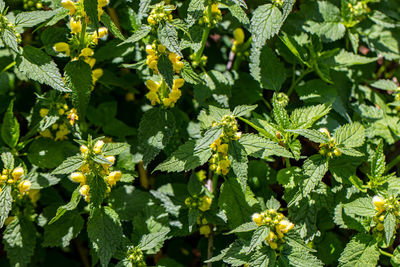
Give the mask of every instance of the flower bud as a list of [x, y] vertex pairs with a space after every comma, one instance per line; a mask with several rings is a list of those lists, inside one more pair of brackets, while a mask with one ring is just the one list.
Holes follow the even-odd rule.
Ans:
[[293, 229], [294, 225], [294, 224], [286, 220], [281, 220], [278, 226], [279, 230], [283, 233], [286, 233], [292, 229]]
[[89, 57], [93, 56], [94, 55], [94, 51], [90, 48], [85, 48], [81, 50], [80, 56]]
[[83, 196], [84, 196], [84, 197], [89, 195], [90, 188], [89, 185], [84, 185], [79, 189], [79, 193]]
[[262, 225], [263, 221], [262, 219], [263, 219], [261, 215], [262, 214], [256, 213], [255, 212], [252, 216], [252, 220], [259, 226]]
[[209, 225], [202, 225], [199, 229], [200, 234], [206, 236], [207, 236], [211, 233], [211, 229]]
[[27, 180], [25, 180], [21, 182], [18, 187], [19, 187], [20, 194], [24, 194], [24, 193], [29, 191], [31, 187], [31, 182]]
[[80, 20], [76, 21], [72, 18], [70, 20], [71, 33], [76, 34], [80, 33], [82, 30], [82, 24]]
[[86, 183], [86, 177], [80, 172], [72, 172], [70, 176], [72, 181], [82, 184], [82, 185]]
[[65, 53], [68, 57], [70, 54], [70, 49], [69, 44], [68, 44], [64, 42], [59, 42], [55, 44], [54, 43], [53, 50], [56, 52], [65, 52]]
[[378, 196], [374, 196], [372, 200], [375, 207], [378, 212], [381, 212], [385, 210], [384, 203], [385, 205], [385, 201], [382, 197]]
[[113, 177], [113, 178], [115, 181], [119, 181], [120, 180], [122, 176], [122, 172], [120, 171], [114, 171], [110, 173], [109, 176], [109, 177]]
[[237, 28], [236, 30], [235, 28], [233, 35], [234, 35], [234, 39], [236, 43], [236, 45], [239, 45], [243, 43], [244, 42], [244, 38], [245, 38], [244, 32], [241, 28]]
[[98, 140], [95, 144], [93, 150], [93, 151], [95, 154], [99, 154], [100, 153], [103, 146], [104, 146], [104, 142], [102, 140]]
[[22, 167], [19, 167], [15, 168], [12, 172], [12, 176], [15, 180], [19, 180], [24, 174], [24, 169]]
[[211, 197], [205, 196], [201, 199], [201, 203], [200, 203], [198, 208], [202, 211], [204, 212], [210, 209], [212, 201]]
[[108, 33], [108, 29], [105, 27], [100, 27], [98, 30], [98, 37], [101, 38], [105, 37]]

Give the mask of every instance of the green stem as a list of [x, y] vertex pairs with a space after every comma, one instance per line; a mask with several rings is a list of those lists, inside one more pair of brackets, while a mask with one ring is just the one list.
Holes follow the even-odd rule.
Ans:
[[397, 156], [387, 164], [385, 171], [385, 173], [389, 172], [390, 170], [398, 164], [400, 163], [400, 155]]
[[290, 161], [289, 158], [285, 158], [286, 168], [291, 167]]
[[393, 257], [393, 254], [392, 254], [381, 249], [380, 248], [380, 252], [381, 254], [391, 258]]
[[302, 72], [298, 78], [293, 82], [292, 83], [287, 93], [287, 94], [289, 97], [292, 93], [297, 84], [308, 74], [313, 71], [311, 70], [313, 69], [306, 69], [306, 70]]
[[13, 62], [6, 66], [1, 72], [5, 72], [6, 71], [12, 67], [16, 64], [16, 61], [13, 61]]
[[85, 43], [86, 28], [87, 26], [85, 22], [83, 22], [81, 34], [80, 39], [80, 43], [79, 45], [81, 48], [82, 49], [86, 47], [84, 45]]
[[206, 28], [203, 32], [201, 44], [201, 47], [196, 54], [195, 61], [199, 61], [201, 58], [207, 42], [208, 37], [210, 32], [210, 28], [208, 27], [206, 27]]
[[212, 180], [212, 191], [214, 195], [215, 192], [217, 187], [218, 181], [219, 174], [218, 176], [218, 174], [214, 174]]

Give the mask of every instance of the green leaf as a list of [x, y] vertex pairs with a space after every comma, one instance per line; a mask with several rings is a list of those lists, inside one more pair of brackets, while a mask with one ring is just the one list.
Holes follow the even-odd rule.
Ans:
[[242, 116], [244, 116], [248, 114], [252, 111], [256, 109], [258, 105], [240, 105], [235, 107], [232, 113], [232, 115], [237, 117]]
[[116, 37], [121, 40], [125, 40], [125, 38], [122, 34], [119, 29], [114, 23], [108, 14], [104, 12], [101, 17], [101, 21], [112, 34]]
[[386, 214], [384, 221], [384, 227], [386, 242], [387, 245], [389, 245], [393, 237], [394, 235], [395, 237], [396, 227], [396, 216], [391, 212]]
[[128, 38], [123, 42], [120, 44], [118, 45], [120, 46], [127, 43], [134, 43], [142, 39], [147, 36], [150, 32], [151, 31], [151, 27], [147, 25], [144, 24], [140, 26], [140, 28], [135, 31], [133, 35]]
[[376, 266], [380, 255], [377, 244], [373, 236], [365, 234], [359, 234], [354, 236], [351, 240], [347, 245], [341, 255], [339, 259], [339, 266], [342, 267], [365, 266]]
[[267, 202], [266, 205], [267, 208], [270, 209], [278, 210], [280, 207], [281, 206], [279, 201], [272, 196]]
[[96, 0], [85, 0], [83, 3], [85, 13], [86, 13], [90, 20], [90, 22], [89, 23], [93, 25], [96, 31], [99, 28], [100, 24], [99, 25], [98, 10], [98, 1]]
[[251, 19], [250, 31], [253, 37], [252, 44], [253, 48], [261, 49], [264, 45], [267, 40], [276, 34], [277, 34], [282, 24], [282, 14], [279, 9], [279, 8], [274, 5], [270, 4], [266, 4], [260, 6], [255, 10]]
[[170, 111], [164, 109], [158, 108], [152, 108], [144, 114], [141, 120], [139, 127], [139, 143], [141, 144], [141, 148], [143, 152], [143, 162], [146, 167], [148, 163], [155, 158], [160, 151], [165, 148], [173, 134], [175, 130], [175, 119], [173, 115]]
[[203, 11], [205, 10], [204, 0], [191, 0], [188, 7], [187, 12], [187, 16], [186, 21], [189, 26], [191, 26], [203, 15]]
[[157, 65], [157, 67], [159, 72], [162, 76], [169, 87], [172, 88], [173, 86], [174, 75], [173, 66], [167, 55], [161, 55], [159, 58]]
[[11, 148], [15, 148], [18, 142], [20, 134], [19, 131], [20, 131], [20, 127], [18, 122], [14, 115], [13, 111], [14, 101], [11, 101], [3, 118], [3, 123], [1, 126], [1, 136], [4, 142]]
[[343, 206], [346, 214], [350, 216], [354, 217], [354, 215], [368, 217], [373, 217], [376, 213], [376, 211], [371, 199], [372, 198], [365, 197], [363, 198], [358, 198], [351, 202], [344, 204]]
[[2, 188], [2, 190], [0, 194], [0, 228], [2, 228], [6, 219], [8, 218], [8, 215], [12, 208], [12, 201], [13, 201], [11, 193], [11, 186], [6, 186]]
[[373, 62], [374, 62], [378, 59], [375, 57], [371, 58], [358, 55], [348, 52], [344, 50], [341, 50], [338, 55], [335, 56], [334, 59], [336, 63], [337, 64], [342, 67], [344, 67], [356, 65], [360, 65], [367, 64]]
[[46, 247], [55, 247], [53, 246], [67, 247], [72, 239], [76, 238], [82, 229], [84, 224], [83, 218], [76, 212], [68, 212], [63, 220], [59, 220], [52, 224], [46, 225], [44, 228], [44, 240], [42, 245]]
[[284, 244], [284, 248], [281, 252], [280, 256], [278, 260], [278, 266], [286, 266], [307, 267], [322, 267], [323, 265], [321, 261], [318, 258], [311, 254], [309, 249], [304, 246], [300, 246], [288, 238], [284, 239], [289, 243], [285, 245]]
[[389, 80], [380, 79], [372, 83], [371, 86], [382, 90], [395, 91], [397, 90], [397, 85], [393, 81]]
[[147, 234], [142, 236], [140, 241], [138, 245], [139, 248], [143, 251], [154, 249], [154, 248], [162, 246], [165, 240], [169, 238], [167, 236], [169, 232], [168, 228], [167, 230], [166, 230], [159, 232]]
[[225, 211], [228, 220], [228, 224], [233, 228], [237, 227], [251, 220], [252, 210], [249, 204], [246, 200], [246, 197], [243, 191], [241, 186], [238, 182], [236, 178], [228, 177], [225, 181], [221, 188], [221, 191], [218, 203], [221, 209]]
[[9, 152], [5, 152], [1, 154], [1, 159], [4, 165], [4, 168], [10, 169], [14, 169], [14, 159], [13, 155]]
[[295, 133], [300, 135], [316, 143], [328, 143], [329, 141], [329, 139], [327, 135], [317, 130], [311, 129], [300, 129], [296, 130], [286, 130], [289, 132]]
[[4, 43], [6, 47], [8, 47], [18, 54], [20, 53], [20, 50], [17, 39], [18, 39], [14, 32], [9, 28], [8, 27], [2, 29], [0, 35], [1, 33], [1, 38]]
[[79, 186], [72, 194], [70, 202], [58, 208], [55, 216], [50, 220], [49, 225], [50, 225], [56, 222], [62, 216], [68, 211], [74, 210], [78, 205], [81, 199], [81, 196], [79, 192]]
[[101, 151], [102, 151], [103, 154], [107, 156], [114, 155], [118, 155], [125, 151], [125, 150], [129, 149], [129, 145], [126, 143], [105, 143]]
[[87, 228], [89, 239], [92, 245], [94, 250], [97, 254], [100, 259], [101, 266], [108, 266], [109, 262], [113, 255], [116, 251], [122, 240], [123, 230], [117, 214], [114, 210], [109, 207], [103, 207], [101, 208], [96, 208], [93, 212], [89, 219]]
[[237, 141], [231, 141], [230, 143], [229, 141], [228, 152], [228, 156], [231, 163], [231, 165], [232, 169], [239, 180], [243, 188], [246, 188], [247, 182], [247, 175], [248, 163], [247, 154], [245, 149], [243, 145]]
[[322, 179], [328, 170], [328, 164], [327, 160], [320, 155], [313, 155], [310, 157], [304, 162], [303, 167], [304, 175], [304, 179], [302, 183], [302, 191], [303, 195], [307, 195], [314, 190], [314, 189]]
[[357, 147], [361, 146], [364, 142], [365, 136], [365, 130], [362, 124], [355, 122], [355, 123], [343, 125], [336, 129], [333, 137], [335, 141], [338, 145], [343, 145], [350, 148]]
[[[325, 104], [321, 104], [319, 105], [311, 106], [299, 108], [292, 111], [290, 118], [290, 119], [292, 123], [291, 129], [296, 129], [300, 128], [302, 129], [306, 129], [310, 127], [317, 121], [321, 118], [329, 113], [331, 109], [329, 105]], [[329, 101], [325, 101], [323, 102], [327, 102]]]
[[40, 83], [49, 85], [54, 89], [61, 92], [70, 92], [70, 89], [66, 88], [63, 80], [57, 66], [52, 59], [41, 50], [37, 48], [30, 46], [25, 46], [22, 55], [18, 56], [16, 60], [19, 71], [23, 73], [28, 78], [36, 81]]
[[19, 27], [32, 27], [37, 25], [43, 22], [48, 20], [58, 14], [62, 9], [63, 8], [58, 9], [46, 11], [35, 11], [18, 13], [15, 18], [15, 25]]
[[36, 231], [35, 227], [31, 221], [26, 218], [15, 217], [13, 221], [7, 226], [3, 234], [3, 243], [7, 252], [7, 256], [10, 260], [10, 265], [13, 266], [21, 266], [19, 267], [27, 266], [30, 261], [31, 257], [34, 253], [34, 251], [36, 244]]
[[33, 141], [29, 147], [28, 152], [28, 158], [31, 163], [39, 167], [44, 168], [48, 168], [50, 169], [55, 168], [61, 164], [66, 157], [70, 155], [71, 148], [74, 148], [70, 142], [66, 141], [55, 141], [49, 138], [40, 138]]
[[227, 233], [225, 234], [228, 235], [234, 233], [239, 233], [253, 231], [257, 229], [258, 228], [257, 224], [252, 221], [253, 222], [247, 222], [243, 224], [240, 225], [234, 229]]
[[183, 57], [182, 52], [181, 54], [179, 43], [177, 31], [175, 29], [170, 23], [166, 22], [165, 24], [160, 24], [158, 30], [158, 37], [161, 43], [162, 44], [170, 51], [175, 53], [182, 57]]
[[103, 177], [94, 175], [95, 174], [90, 174], [92, 175], [86, 175], [87, 181], [88, 186], [89, 184], [90, 190], [90, 202], [91, 206], [96, 207], [98, 207], [103, 201], [104, 200], [107, 189], [107, 185]]
[[63, 162], [54, 170], [53, 170], [52, 174], [69, 174], [78, 169], [82, 166], [84, 162], [82, 157], [81, 155], [77, 155], [68, 158]]
[[243, 26], [247, 27], [250, 23], [245, 11], [243, 10], [239, 4], [235, 3], [232, 1], [227, 1], [224, 3], [219, 4], [223, 7], [227, 7], [234, 18], [235, 17]]
[[212, 153], [210, 148], [202, 150], [196, 151], [195, 152], [195, 148], [197, 143], [193, 140], [188, 141], [182, 145], [174, 152], [162, 163], [157, 166], [154, 171], [158, 170], [162, 171], [173, 172], [178, 172], [187, 171], [195, 168], [204, 164], [210, 157]]
[[202, 184], [199, 180], [198, 175], [194, 172], [193, 171], [189, 179], [189, 181], [187, 187], [189, 194], [193, 196], [196, 195], [200, 195], [200, 194], [202, 190], [203, 189]]
[[265, 46], [262, 49], [258, 59], [256, 59], [257, 53], [251, 54], [250, 72], [254, 79], [260, 82], [261, 86], [264, 88], [276, 91], [280, 90], [286, 78], [285, 69], [283, 64], [276, 55], [269, 47]]
[[290, 124], [290, 122], [288, 114], [285, 108], [282, 104], [278, 102], [276, 94], [276, 92], [273, 97], [273, 102], [272, 100], [273, 106], [273, 112], [274, 118], [278, 125], [283, 128], [286, 129], [288, 129]]
[[292, 154], [283, 147], [267, 139], [257, 135], [253, 134], [245, 134], [239, 139], [239, 143], [243, 145], [246, 151], [247, 155], [259, 158], [263, 158], [268, 157], [273, 155], [290, 158], [292, 157]]
[[77, 107], [79, 115], [83, 118], [87, 107], [89, 103], [92, 85], [92, 74], [91, 67], [86, 62], [79, 60], [75, 61], [72, 61], [67, 64], [64, 69], [65, 73], [65, 78], [67, 87], [72, 91], [71, 96], [72, 101], [75, 107]]
[[255, 230], [253, 234], [250, 242], [250, 246], [248, 247], [247, 254], [251, 252], [257, 247], [262, 244], [262, 243], [266, 238], [268, 235], [270, 231], [269, 227], [264, 226], [260, 226]]
[[199, 141], [196, 145], [196, 146], [194, 150], [195, 153], [199, 153], [205, 150], [209, 149], [211, 144], [220, 137], [223, 131], [222, 127], [219, 125], [214, 127], [213, 127], [206, 131], [204, 135]]
[[385, 165], [386, 167], [385, 160], [385, 156], [383, 152], [383, 142], [384, 141], [380, 140], [378, 145], [375, 151], [374, 155], [371, 160], [371, 176], [376, 178], [380, 177], [384, 174], [385, 170]]

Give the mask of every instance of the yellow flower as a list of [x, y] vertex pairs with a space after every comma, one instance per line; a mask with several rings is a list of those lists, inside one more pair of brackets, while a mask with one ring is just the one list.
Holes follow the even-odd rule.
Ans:
[[54, 43], [53, 50], [56, 52], [65, 52], [65, 53], [68, 57], [70, 54], [70, 48], [68, 44], [64, 42], [59, 42], [55, 44]]
[[200, 234], [206, 236], [206, 237], [211, 233], [211, 229], [209, 225], [203, 225], [201, 226], [200, 226], [199, 230]]
[[145, 82], [147, 88], [152, 92], [158, 92], [159, 86], [160, 88], [160, 83], [156, 82], [152, 80], [147, 80], [146, 83]]
[[151, 105], [153, 105], [153, 107], [156, 103], [160, 103], [160, 100], [158, 95], [157, 92], [151, 91], [150, 92], [146, 94], [146, 97], [151, 101]]
[[170, 98], [164, 98], [163, 101], [164, 106], [167, 107], [171, 107], [174, 103]]
[[216, 3], [217, 4], [212, 4], [211, 8], [211, 12], [214, 13], [221, 14], [221, 12], [219, 8], [218, 9], [218, 4]]
[[90, 171], [89, 166], [88, 164], [83, 164], [78, 170], [82, 172], [84, 174], [89, 172]]
[[169, 94], [169, 98], [174, 102], [175, 102], [179, 99], [181, 95], [181, 91], [178, 89], [174, 90], [172, 90]]
[[164, 46], [165, 45], [159, 44], [157, 48], [157, 50], [161, 53], [165, 53], [166, 49], [166, 47]]
[[238, 29], [235, 29], [233, 34], [234, 38], [235, 42], [234, 40], [234, 45], [239, 45], [243, 43], [244, 41], [244, 37], [245, 39], [244, 31], [240, 28], [236, 28]]
[[79, 172], [74, 172], [72, 173], [71, 173], [70, 177], [72, 181], [79, 183], [82, 185], [84, 185], [86, 182], [86, 178], [83, 173]]
[[177, 54], [172, 52], [170, 53], [169, 53], [168, 57], [171, 62], [174, 63], [180, 60], [182, 58]]
[[12, 172], [12, 176], [15, 180], [19, 180], [24, 174], [24, 169], [22, 167], [19, 167], [15, 168]]
[[71, 33], [76, 34], [80, 33], [82, 29], [82, 24], [80, 20], [76, 21], [75, 22], [74, 18], [71, 18], [70, 21]]
[[114, 186], [118, 180], [119, 181], [121, 179], [122, 175], [121, 171], [114, 171], [110, 173], [107, 178], [107, 181], [110, 186]]
[[262, 223], [262, 218], [261, 214], [257, 213], [255, 213], [252, 215], [252, 219], [258, 226], [262, 225], [263, 221]]
[[58, 112], [59, 115], [63, 115], [65, 113], [64, 109], [59, 109]]
[[100, 22], [102, 14], [104, 13], [103, 9], [99, 7], [98, 10], [98, 19]]
[[49, 138], [53, 138], [53, 136], [50, 130], [48, 129], [45, 130], [40, 132], [40, 134], [42, 137]]
[[148, 23], [151, 25], [155, 25], [156, 23], [156, 22], [151, 14], [147, 19]]
[[199, 206], [197, 207], [202, 211], [204, 212], [210, 209], [212, 201], [211, 197], [205, 196], [201, 199]]
[[93, 68], [96, 62], [96, 59], [91, 57], [87, 57], [84, 61], [89, 64], [91, 68]]
[[39, 114], [40, 112], [40, 116], [44, 118], [45, 117], [46, 117], [49, 111], [50, 110], [46, 108], [42, 108], [41, 110], [40, 108]]
[[98, 0], [98, 7], [102, 8], [103, 7], [108, 5], [109, 4], [109, 0]]
[[89, 195], [90, 189], [89, 185], [84, 185], [79, 189], [79, 193], [83, 196], [84, 196], [84, 197]]
[[115, 162], [115, 157], [113, 156], [106, 156], [105, 158], [110, 162], [109, 166], [110, 164], [112, 166]]
[[100, 27], [98, 30], [98, 37], [101, 38], [105, 37], [108, 33], [108, 29], [105, 27]]
[[94, 51], [90, 48], [85, 48], [81, 50], [80, 56], [89, 57], [93, 56], [94, 55]]
[[219, 146], [217, 150], [217, 152], [219, 152], [226, 155], [228, 151], [228, 144], [223, 144]]
[[31, 187], [31, 182], [27, 180], [25, 180], [21, 182], [18, 187], [21, 195], [22, 194], [23, 194], [29, 191]]
[[69, 10], [69, 13], [71, 17], [76, 11], [75, 4], [70, 0], [62, 0], [61, 3], [63, 7]]
[[385, 205], [385, 201], [382, 197], [378, 196], [374, 196], [372, 200], [375, 207], [378, 212], [382, 212], [385, 210], [384, 203]]
[[75, 121], [78, 120], [79, 120], [79, 115], [78, 117], [77, 110], [74, 108], [73, 108], [68, 112], [67, 117], [68, 120], [69, 118], [69, 122], [71, 126], [74, 125]]
[[173, 89], [177, 89], [181, 88], [184, 84], [184, 79], [180, 78], [176, 79], [173, 81]]
[[184, 66], [184, 63], [180, 61], [177, 61], [173, 63], [173, 70], [177, 73], [179, 73]]
[[147, 44], [146, 47], [146, 53], [150, 55], [155, 55], [156, 52], [153, 45]]
[[104, 142], [102, 140], [98, 140], [95, 144], [93, 150], [93, 151], [95, 154], [99, 154], [100, 153], [103, 146], [104, 146]]
[[84, 155], [86, 155], [86, 154], [88, 151], [88, 147], [85, 145], [81, 145], [80, 148], [81, 153]]
[[92, 72], [92, 82], [93, 84], [96, 83], [99, 78], [102, 77], [103, 73], [103, 70], [100, 68], [96, 68], [98, 69], [94, 69]]

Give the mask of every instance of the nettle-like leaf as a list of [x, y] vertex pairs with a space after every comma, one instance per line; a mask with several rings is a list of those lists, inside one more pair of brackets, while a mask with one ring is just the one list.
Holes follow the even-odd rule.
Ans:
[[94, 250], [97, 254], [100, 259], [101, 266], [108, 266], [110, 260], [115, 252], [122, 241], [123, 232], [122, 231], [122, 227], [117, 214], [114, 210], [109, 207], [103, 207], [101, 208], [96, 208], [93, 212], [89, 218], [87, 229], [89, 238]]
[[269, 227], [263, 226], [259, 226], [254, 232], [251, 238], [250, 244], [248, 248], [247, 253], [248, 253], [252, 252], [255, 248], [262, 244], [263, 240], [264, 242], [265, 240], [268, 235], [270, 231]]
[[304, 174], [304, 178], [302, 182], [302, 191], [303, 195], [308, 195], [317, 185], [321, 180], [328, 170], [328, 163], [326, 159], [319, 155], [314, 155], [310, 157], [304, 162], [303, 168]]
[[143, 24], [135, 31], [133, 35], [128, 38], [123, 42], [120, 44], [118, 45], [120, 46], [129, 43], [133, 43], [137, 42], [145, 37], [150, 33], [151, 29], [151, 27]]
[[377, 244], [375, 240], [371, 235], [363, 234], [358, 234], [352, 238], [345, 248], [341, 255], [339, 259], [339, 266], [347, 267], [354, 266], [376, 266], [380, 255], [379, 250]]
[[167, 55], [161, 55], [158, 61], [157, 67], [159, 72], [169, 87], [172, 88], [173, 84], [174, 77], [174, 73], [172, 64]]
[[385, 156], [383, 152], [383, 142], [381, 139], [375, 151], [375, 153], [371, 160], [371, 176], [375, 178], [379, 178], [380, 177], [384, 174], [386, 165], [385, 160]]
[[160, 41], [168, 50], [173, 52], [177, 54], [182, 57], [182, 52], [181, 54], [178, 38], [178, 34], [175, 28], [168, 22], [164, 23], [166, 24], [160, 24], [159, 28], [158, 29], [158, 37]]
[[242, 144], [236, 141], [232, 141], [229, 143], [228, 150], [228, 156], [231, 163], [231, 166], [233, 171], [239, 180], [243, 188], [245, 188], [247, 183], [247, 174], [248, 162], [246, 150]]
[[18, 142], [20, 134], [20, 126], [17, 120], [14, 115], [13, 106], [14, 108], [14, 103], [12, 100], [9, 105], [5, 114], [4, 113], [3, 123], [1, 126], [1, 136], [3, 140], [9, 147], [14, 148], [15, 148]]
[[19, 71], [23, 73], [27, 78], [31, 79], [40, 83], [46, 84], [50, 86], [54, 89], [61, 92], [70, 92], [70, 89], [66, 88], [58, 68], [52, 59], [40, 49], [30, 46], [25, 46], [21, 55], [17, 57], [17, 60], [16, 60]]
[[37, 25], [50, 19], [59, 13], [62, 9], [60, 8], [58, 9], [46, 11], [35, 11], [18, 13], [15, 18], [15, 25], [18, 27], [32, 27]]
[[76, 61], [72, 61], [67, 64], [64, 69], [65, 73], [65, 78], [67, 87], [71, 90], [71, 95], [72, 101], [75, 107], [77, 107], [79, 113], [82, 118], [86, 111], [90, 98], [91, 91], [92, 85], [92, 74], [91, 67], [86, 62], [79, 60]]
[[97, 1], [84, 1], [83, 4], [85, 13], [86, 13], [90, 20], [90, 22], [94, 27], [96, 31], [98, 29], [100, 25], [98, 20], [98, 5]]
[[173, 115], [170, 111], [164, 109], [158, 108], [153, 108], [144, 114], [141, 120], [139, 127], [139, 142], [141, 146], [143, 153], [143, 162], [145, 166], [158, 155], [159, 152], [167, 145], [175, 130], [175, 119]]
[[78, 169], [83, 165], [84, 161], [82, 155], [74, 155], [76, 156], [72, 156], [63, 161], [52, 173], [53, 174], [69, 174]]
[[75, 209], [78, 205], [82, 197], [79, 192], [79, 188], [77, 188], [72, 194], [70, 202], [58, 208], [55, 216], [50, 220], [49, 225], [54, 223], [60, 219], [67, 211], [71, 211]]
[[338, 145], [342, 145], [348, 148], [360, 147], [364, 143], [365, 135], [365, 129], [363, 125], [361, 123], [355, 122], [355, 123], [343, 125], [336, 129], [334, 133], [333, 138]]
[[0, 195], [0, 228], [2, 228], [6, 219], [8, 218], [8, 215], [12, 208], [12, 202], [13, 200], [11, 194], [11, 186], [7, 186], [3, 187], [1, 192]]
[[119, 29], [115, 24], [108, 14], [104, 12], [101, 17], [101, 21], [110, 32], [116, 37], [121, 40], [125, 40], [125, 38], [122, 34]]

